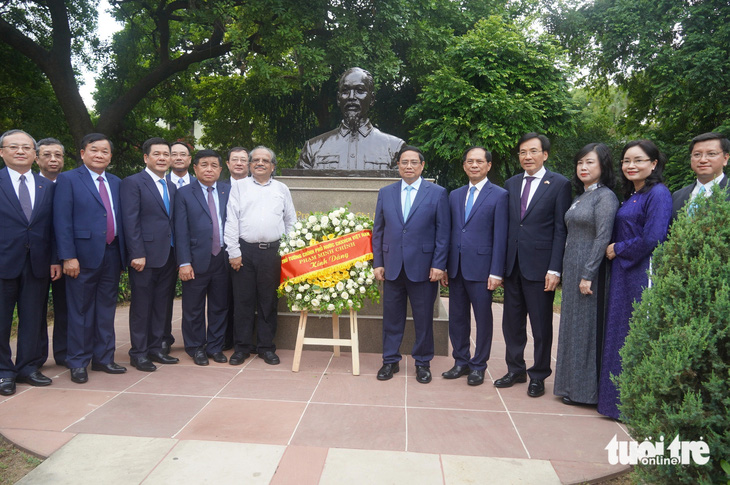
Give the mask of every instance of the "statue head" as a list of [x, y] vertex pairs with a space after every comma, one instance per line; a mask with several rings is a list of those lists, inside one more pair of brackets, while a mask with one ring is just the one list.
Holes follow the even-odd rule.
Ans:
[[367, 71], [358, 67], [347, 69], [340, 78], [337, 101], [342, 113], [344, 123], [350, 128], [355, 129], [359, 127], [364, 121], [368, 119], [368, 113], [375, 100], [374, 95], [374, 83], [372, 75]]

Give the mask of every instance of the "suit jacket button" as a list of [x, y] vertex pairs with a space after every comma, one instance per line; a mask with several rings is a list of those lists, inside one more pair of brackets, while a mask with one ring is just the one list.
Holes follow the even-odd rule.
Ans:
[[462, 232], [464, 233], [467, 231], [464, 229], [462, 229]]
[[405, 234], [407, 232], [404, 228], [403, 233]]

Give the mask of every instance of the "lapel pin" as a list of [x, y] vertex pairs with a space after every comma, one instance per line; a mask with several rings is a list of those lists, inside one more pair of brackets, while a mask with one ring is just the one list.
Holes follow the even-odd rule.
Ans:
[[550, 183], [550, 181], [548, 180], [546, 180], [542, 183], [549, 185]]

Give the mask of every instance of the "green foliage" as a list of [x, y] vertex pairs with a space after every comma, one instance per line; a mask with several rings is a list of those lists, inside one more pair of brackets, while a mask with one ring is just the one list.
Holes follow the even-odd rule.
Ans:
[[639, 475], [648, 483], [717, 483], [727, 477], [721, 466], [721, 460], [730, 454], [730, 335], [730, 203], [725, 198], [727, 194], [716, 189], [710, 198], [701, 200], [691, 218], [683, 211], [672, 227], [668, 240], [654, 252], [652, 287], [644, 291], [641, 302], [635, 307], [625, 345], [621, 352], [623, 371], [618, 380], [621, 397], [620, 410], [635, 440], [664, 435], [669, 443], [678, 433], [681, 440], [703, 440], [709, 444], [711, 459], [707, 465], [678, 465], [638, 466]]
[[406, 116], [416, 124], [411, 136], [429, 153], [427, 170], [438, 177], [440, 183], [450, 187], [458, 186], [464, 178], [460, 158], [465, 147], [475, 144], [487, 145], [495, 157], [491, 173], [497, 178], [510, 176], [520, 168], [515, 158], [510, 155], [518, 138], [528, 131], [539, 131], [549, 135], [568, 136], [573, 133], [572, 115], [576, 112], [569, 94], [565, 70], [558, 67], [564, 52], [547, 36], [531, 37], [525, 26], [500, 16], [491, 16], [479, 21], [472, 30], [455, 40], [454, 45], [447, 50], [444, 65], [427, 78], [416, 104], [409, 108]]
[[694, 179], [688, 163], [687, 148], [689, 140], [697, 134], [712, 131], [730, 132], [730, 55], [730, 3], [719, 1], [631, 0], [599, 0], [588, 2], [570, 0], [566, 2], [545, 2], [548, 29], [557, 34], [570, 52], [573, 64], [586, 68], [587, 75], [584, 81], [594, 88], [606, 88], [614, 83], [627, 94], [626, 118], [623, 127], [626, 131], [657, 140], [670, 159], [666, 170], [667, 184], [673, 191]]

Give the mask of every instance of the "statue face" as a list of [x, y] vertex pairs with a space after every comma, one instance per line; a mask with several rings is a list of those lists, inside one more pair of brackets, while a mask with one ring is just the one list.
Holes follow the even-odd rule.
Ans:
[[374, 101], [373, 93], [367, 86], [365, 82], [366, 76], [364, 72], [360, 71], [353, 71], [346, 76], [339, 85], [338, 98], [338, 105], [340, 108], [345, 122], [349, 125], [354, 121], [358, 121], [366, 119], [370, 108]]

